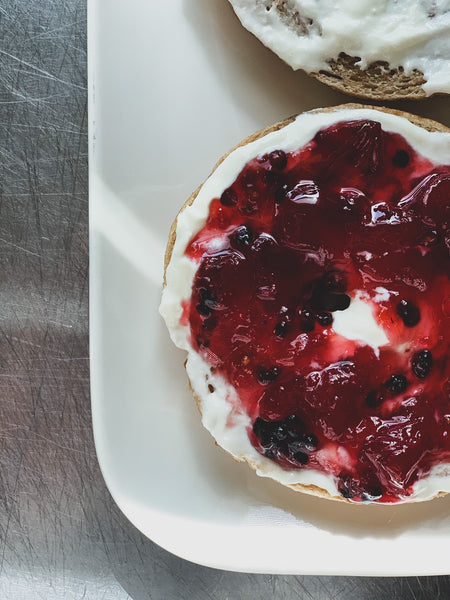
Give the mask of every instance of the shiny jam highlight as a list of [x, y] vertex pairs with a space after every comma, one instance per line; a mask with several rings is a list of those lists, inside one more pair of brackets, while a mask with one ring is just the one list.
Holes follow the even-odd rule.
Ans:
[[[333, 477], [342, 496], [355, 502], [395, 502], [412, 494], [413, 484], [439, 462], [450, 462], [450, 367], [448, 355], [450, 335], [450, 166], [436, 165], [417, 154], [400, 135], [384, 132], [377, 121], [362, 120], [339, 123], [318, 132], [310, 144], [290, 153], [275, 149], [248, 162], [232, 185], [211, 202], [206, 224], [190, 242], [185, 254], [199, 263], [187, 312], [192, 344], [206, 361], [237, 390], [242, 407], [253, 422], [248, 431], [250, 441], [259, 452], [286, 469], [313, 469]], [[349, 323], [364, 329], [364, 318], [382, 335], [375, 344], [356, 332], [349, 336], [333, 324], [341, 322], [346, 310]]]

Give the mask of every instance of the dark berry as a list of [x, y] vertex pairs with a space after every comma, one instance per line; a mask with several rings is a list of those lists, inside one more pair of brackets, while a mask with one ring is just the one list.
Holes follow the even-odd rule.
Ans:
[[404, 168], [409, 164], [410, 158], [409, 153], [404, 150], [398, 150], [393, 157], [392, 160], [393, 165], [398, 168]]
[[205, 303], [200, 303], [196, 305], [196, 309], [198, 313], [202, 316], [207, 317], [211, 314], [211, 308]]
[[281, 321], [275, 325], [274, 332], [277, 337], [283, 338], [286, 334], [288, 330], [288, 325], [286, 321]]
[[432, 353], [428, 350], [422, 350], [416, 353], [415, 353], [412, 359], [412, 371], [418, 378], [422, 379], [426, 377], [430, 371], [433, 362]]
[[394, 393], [400, 393], [405, 391], [407, 387], [408, 383], [406, 377], [400, 374], [394, 374], [384, 384], [386, 388], [390, 391]]
[[236, 193], [234, 189], [230, 187], [230, 188], [225, 189], [220, 198], [220, 201], [223, 206], [233, 206], [237, 204], [238, 200], [237, 194]]
[[232, 235], [232, 241], [238, 246], [247, 246], [251, 244], [253, 239], [253, 234], [250, 228], [244, 225], [242, 225], [236, 229]]
[[268, 446], [273, 442], [272, 438], [273, 426], [271, 422], [266, 421], [259, 417], [254, 421], [253, 428], [253, 432], [261, 442], [262, 446]]
[[305, 448], [305, 447], [300, 437], [297, 439], [290, 439], [288, 442], [287, 446], [288, 450], [292, 456], [296, 453], [300, 451], [304, 452]]
[[365, 399], [365, 402], [368, 407], [372, 408], [376, 408], [381, 405], [384, 401], [384, 397], [380, 392], [374, 391], [370, 391], [367, 395]]
[[319, 442], [318, 438], [312, 433], [303, 433], [304, 429], [304, 424], [298, 416], [294, 415], [291, 415], [283, 421], [286, 432], [287, 432], [288, 450], [294, 458], [299, 451], [304, 454], [308, 451], [313, 451], [317, 449]]
[[319, 324], [323, 326], [327, 326], [331, 324], [333, 321], [333, 317], [331, 313], [327, 312], [321, 312], [323, 313], [319, 313], [316, 315], [316, 319]]
[[273, 428], [271, 436], [272, 436], [272, 441], [275, 443], [279, 443], [283, 441], [287, 438], [287, 433], [285, 428], [282, 422], [273, 422]]
[[286, 167], [287, 163], [287, 157], [285, 152], [281, 150], [274, 150], [269, 154], [268, 158], [270, 163], [272, 167], [278, 170], [282, 170]]
[[308, 464], [307, 463], [310, 457], [306, 453], [302, 451], [297, 451], [293, 456], [294, 460], [302, 465]]
[[285, 441], [288, 436], [287, 430], [283, 421], [267, 421], [259, 417], [258, 416], [253, 425], [253, 431], [260, 441], [262, 446], [266, 447], [271, 446], [279, 447], [280, 444]]
[[257, 377], [260, 384], [267, 385], [276, 380], [280, 373], [280, 369], [277, 367], [273, 367], [269, 369], [262, 368], [258, 370]]
[[414, 304], [407, 300], [401, 300], [398, 304], [396, 309], [397, 313], [400, 317], [404, 323], [406, 327], [413, 327], [419, 323], [421, 317], [419, 308]]

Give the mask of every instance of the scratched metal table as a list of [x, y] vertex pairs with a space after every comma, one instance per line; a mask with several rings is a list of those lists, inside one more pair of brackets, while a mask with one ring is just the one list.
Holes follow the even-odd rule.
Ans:
[[1, 419], [0, 434], [0, 599], [108, 599], [215, 600], [254, 598], [281, 599], [450, 598], [450, 577], [393, 579], [269, 576], [228, 573], [201, 567], [176, 558], [147, 540], [125, 519], [110, 498], [97, 465], [90, 422], [88, 343], [88, 237], [86, 81], [86, 9], [84, 0], [8, 0], [0, 8], [0, 259], [1, 263], [0, 352]]

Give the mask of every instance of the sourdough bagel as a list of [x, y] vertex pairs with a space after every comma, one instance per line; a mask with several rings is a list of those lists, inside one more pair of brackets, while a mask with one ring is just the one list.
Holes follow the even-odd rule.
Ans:
[[302, 69], [324, 83], [352, 96], [382, 100], [417, 99], [439, 93], [450, 93], [450, 10], [444, 2], [434, 2], [425, 0], [374, 2], [370, 0], [358, 2], [320, 0], [315, 2], [300, 0], [229, 0], [243, 25], [294, 69]]
[[[450, 446], [425, 447], [420, 459], [409, 458], [410, 449], [402, 450], [412, 465], [392, 462], [397, 437], [406, 448], [406, 429], [425, 422], [423, 433], [418, 426], [417, 437], [424, 440], [433, 424], [428, 422], [426, 385], [434, 384], [438, 368], [447, 377], [442, 354], [449, 344], [434, 339], [436, 327], [447, 328], [446, 314], [429, 320], [420, 285], [407, 276], [381, 284], [359, 290], [352, 287], [352, 267], [326, 255], [326, 234], [340, 238], [355, 220], [354, 214], [342, 229], [336, 215], [323, 224], [324, 252], [304, 259], [304, 241], [312, 249], [316, 241], [306, 228], [304, 237], [295, 229], [264, 229], [267, 207], [255, 209], [234, 202], [230, 191], [239, 179], [250, 174], [243, 170], [251, 163], [263, 177], [282, 220], [283, 202], [289, 211], [288, 228], [297, 219], [300, 232], [304, 218], [296, 216], [297, 207], [322, 206], [332, 178], [349, 177], [350, 203], [342, 209], [352, 211], [362, 197], [374, 222], [365, 222], [361, 245], [372, 236], [371, 246], [355, 246], [368, 264], [360, 272], [385, 275], [381, 247], [394, 234], [394, 247], [402, 241], [401, 227], [408, 231], [415, 218], [420, 235], [426, 221], [426, 241], [417, 244], [420, 256], [429, 252], [445, 253], [445, 244], [429, 238], [430, 215], [417, 220], [414, 211], [391, 206], [380, 208], [376, 187], [366, 196], [364, 181], [389, 180], [389, 189], [399, 188], [393, 179], [408, 176], [398, 206], [430, 195], [450, 182], [450, 130], [438, 123], [399, 111], [350, 104], [308, 112], [273, 125], [245, 139], [217, 162], [209, 178], [185, 202], [172, 226], [166, 250], [163, 298], [160, 309], [175, 344], [188, 352], [186, 367], [192, 390], [204, 424], [219, 444], [238, 461], [245, 461], [260, 475], [270, 477], [297, 491], [348, 502], [406, 502], [430, 499], [450, 491]], [[278, 247], [288, 247], [288, 257], [302, 255], [302, 265], [312, 264], [316, 288], [296, 295], [293, 315], [284, 290], [282, 311], [273, 311], [278, 292], [271, 292], [270, 269], [265, 263], [235, 276], [227, 251], [239, 265], [249, 259], [250, 245], [255, 255], [268, 243], [269, 252], [264, 260], [271, 262], [273, 239]], [[343, 160], [334, 174], [333, 163], [321, 165], [319, 173], [330, 166], [332, 172], [323, 179], [289, 182], [282, 203], [271, 186], [281, 185], [278, 175], [293, 168], [291, 162], [301, 157], [313, 165], [324, 158], [324, 145], [318, 159], [316, 144], [344, 131], [347, 150], [333, 140], [333, 161]], [[336, 422], [316, 406], [325, 387], [336, 393], [344, 415], [360, 411], [361, 423], [365, 420], [370, 447], [362, 440], [349, 440], [360, 424], [336, 432]], [[337, 287], [331, 302], [344, 302], [343, 306], [326, 306], [316, 293], [324, 288], [316, 273], [333, 274], [337, 263], [348, 279], [347, 287]], [[357, 317], [354, 306], [366, 311], [368, 305], [375, 316], [372, 333], [379, 341], [343, 331], [344, 314], [353, 312], [346, 326]], [[246, 351], [253, 343], [245, 333], [241, 314], [251, 305], [257, 312], [256, 322], [252, 322], [254, 340], [267, 318], [269, 338], [263, 337], [253, 351]], [[249, 279], [257, 281], [250, 300], [233, 313], [229, 307]], [[314, 339], [318, 346], [324, 342], [331, 360], [309, 354], [308, 345]], [[360, 352], [368, 354], [373, 372], [379, 369], [381, 378], [366, 374], [365, 366], [357, 367]], [[450, 287], [448, 277], [437, 291], [430, 282], [430, 298], [441, 297]], [[348, 153], [348, 140], [356, 135], [357, 159]], [[443, 413], [440, 428], [447, 427], [447, 415], [438, 401], [432, 410]], [[372, 142], [379, 144], [381, 130], [386, 155], [377, 155]], [[423, 320], [418, 324], [413, 311], [416, 295]], [[240, 353], [237, 363], [228, 368], [229, 356]], [[409, 305], [396, 301], [407, 289]], [[249, 187], [257, 204], [259, 188]], [[400, 373], [383, 363], [387, 356]], [[333, 197], [324, 214], [334, 210]], [[263, 363], [268, 354], [276, 365]], [[225, 273], [214, 283], [214, 273]], [[351, 453], [359, 443], [357, 459]], [[312, 322], [306, 311], [316, 312]], [[363, 190], [352, 187], [357, 179]], [[382, 432], [378, 437], [372, 423]], [[234, 336], [237, 341], [224, 346]], [[346, 405], [348, 393], [353, 399]], [[380, 244], [380, 257], [375, 256]]]

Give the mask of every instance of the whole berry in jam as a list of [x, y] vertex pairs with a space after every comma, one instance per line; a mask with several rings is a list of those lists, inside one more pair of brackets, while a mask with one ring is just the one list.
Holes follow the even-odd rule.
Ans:
[[269, 154], [268, 159], [271, 165], [274, 169], [281, 170], [285, 169], [287, 162], [287, 157], [285, 152], [281, 150], [274, 150]]
[[417, 325], [420, 321], [421, 317], [420, 310], [415, 304], [410, 301], [406, 300], [401, 300], [397, 305], [396, 311], [402, 320], [406, 327], [413, 327]]
[[280, 321], [280, 322], [276, 324], [274, 328], [274, 332], [277, 337], [282, 338], [287, 334], [288, 330], [288, 323], [285, 321]]
[[223, 206], [232, 206], [236, 205], [238, 201], [238, 197], [237, 194], [233, 188], [229, 187], [230, 188], [225, 189], [223, 193], [221, 194], [220, 201]]
[[395, 167], [399, 168], [403, 168], [407, 167], [410, 161], [410, 157], [407, 151], [406, 151], [402, 149], [397, 151], [392, 158], [392, 162]]
[[307, 464], [309, 460], [309, 457], [307, 453], [302, 451], [299, 451], [294, 454], [293, 455], [293, 459], [300, 464], [303, 465]]
[[253, 427], [253, 431], [260, 441], [262, 446], [270, 446], [272, 443], [277, 441], [276, 429], [278, 428], [279, 424], [278, 422], [274, 423], [263, 419], [259, 417], [254, 421]]
[[305, 434], [305, 428], [301, 419], [297, 415], [293, 414], [281, 420], [268, 421], [259, 417], [253, 422], [253, 432], [264, 449], [265, 456], [274, 459], [282, 457], [295, 462], [302, 466], [306, 465], [309, 461], [310, 453], [317, 449], [319, 442], [318, 438], [311, 432]]
[[401, 374], [394, 374], [384, 384], [386, 388], [390, 391], [394, 393], [400, 393], [404, 392], [407, 388], [408, 382], [405, 376]]
[[420, 379], [425, 378], [429, 373], [431, 369], [433, 362], [432, 355], [430, 351], [425, 349], [415, 353], [412, 359], [412, 370], [415, 375]]

